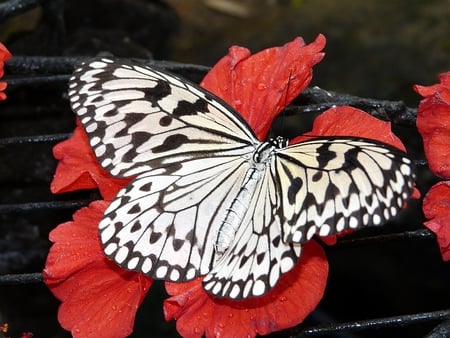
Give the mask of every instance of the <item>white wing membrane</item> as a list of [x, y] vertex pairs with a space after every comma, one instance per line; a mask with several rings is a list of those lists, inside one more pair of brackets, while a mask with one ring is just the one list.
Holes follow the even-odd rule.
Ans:
[[[237, 159], [217, 158], [213, 160], [205, 159], [195, 161], [194, 170], [189, 173], [166, 175], [154, 175], [151, 171], [140, 175], [126, 187], [120, 191], [107, 210], [99, 226], [101, 238], [106, 255], [125, 268], [138, 271], [155, 278], [167, 279], [173, 281], [185, 281], [208, 273], [215, 260], [214, 244], [219, 225], [226, 212], [224, 205], [229, 205], [240, 187], [248, 165]], [[187, 162], [184, 167], [189, 167], [193, 163]]]
[[[249, 212], [238, 229], [234, 240], [229, 249], [217, 263], [203, 281], [205, 289], [214, 294], [223, 297], [243, 299], [248, 297], [261, 296], [275, 286], [282, 274], [292, 269], [297, 261], [301, 251], [301, 244], [284, 242], [281, 237], [281, 227], [279, 218], [276, 214], [278, 199], [277, 187], [268, 167], [256, 188], [254, 197], [249, 208]], [[242, 279], [243, 275], [250, 278]]]
[[174, 163], [181, 163], [203, 153], [205, 157], [225, 154], [229, 156], [241, 156], [252, 151], [258, 141], [251, 130], [225, 103], [204, 90], [161, 71], [132, 62], [116, 63], [109, 59], [92, 59], [76, 69], [69, 83], [69, 95], [72, 108], [78, 115], [90, 139], [90, 143], [101, 165], [114, 176], [121, 177], [132, 176], [152, 169], [161, 168]]
[[340, 138], [325, 138], [315, 139], [290, 146], [278, 152], [276, 168], [273, 174], [278, 177], [282, 201], [279, 213], [283, 220], [283, 241], [302, 243], [308, 240], [314, 235], [326, 236], [338, 233], [346, 229], [354, 229], [374, 225], [381, 225], [396, 215], [409, 197], [413, 189], [414, 177], [411, 160], [401, 151], [375, 141], [344, 137]]
[[101, 165], [115, 177], [135, 177], [112, 201], [99, 225], [100, 238], [106, 255], [122, 267], [143, 273], [153, 278], [184, 282], [205, 274], [203, 285], [212, 295], [237, 299], [263, 295], [275, 286], [282, 274], [292, 269], [300, 256], [302, 243], [316, 234], [325, 236], [349, 229], [382, 224], [397, 214], [412, 192], [414, 179], [411, 161], [400, 151], [375, 141], [342, 137], [314, 139], [280, 149], [281, 142], [260, 143], [247, 124], [223, 101], [197, 86], [168, 73], [135, 63], [102, 58], [87, 61], [75, 71], [69, 85], [69, 95], [72, 108], [78, 115], [89, 137], [92, 148]]

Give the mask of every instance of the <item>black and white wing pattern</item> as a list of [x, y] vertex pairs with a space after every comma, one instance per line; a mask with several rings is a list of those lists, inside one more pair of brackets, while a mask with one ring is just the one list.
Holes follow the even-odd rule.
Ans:
[[413, 191], [415, 175], [412, 162], [405, 153], [385, 144], [370, 140], [340, 137], [331, 137], [310, 140], [290, 146], [277, 152], [276, 168], [273, 173], [277, 178], [281, 191], [280, 217], [283, 221], [283, 241], [300, 243], [308, 240], [315, 235], [326, 236], [335, 234], [347, 229], [357, 229], [361, 227], [383, 225], [399, 212]]
[[204, 288], [213, 295], [237, 299], [263, 295], [273, 287], [282, 275], [294, 266], [301, 253], [301, 244], [315, 234], [328, 235], [347, 229], [382, 224], [398, 212], [412, 191], [414, 176], [411, 162], [404, 153], [378, 142], [351, 138], [321, 138], [286, 147], [279, 141], [259, 142], [245, 121], [223, 101], [201, 88], [172, 74], [130, 61], [96, 58], [83, 63], [74, 73], [69, 84], [69, 95], [72, 108], [80, 118], [99, 163], [115, 177], [135, 177], [112, 201], [99, 225], [100, 238], [106, 255], [122, 267], [140, 272], [154, 278], [182, 282], [204, 275]]
[[80, 118], [90, 140], [90, 144], [102, 167], [116, 177], [127, 177], [151, 170], [177, 167], [186, 160], [198, 157], [210, 157], [222, 154], [226, 156], [241, 156], [251, 152], [258, 141], [252, 131], [238, 115], [234, 114], [224, 102], [196, 86], [169, 74], [129, 61], [118, 64], [111, 59], [94, 59], [75, 70], [69, 84], [69, 94], [72, 108]]

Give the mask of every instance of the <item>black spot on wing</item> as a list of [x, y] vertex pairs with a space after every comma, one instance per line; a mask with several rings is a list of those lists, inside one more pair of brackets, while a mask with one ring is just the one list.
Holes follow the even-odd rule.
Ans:
[[296, 177], [296, 178], [292, 180], [287, 192], [288, 196], [288, 200], [291, 205], [295, 204], [295, 201], [297, 193], [299, 192], [303, 185], [303, 182], [300, 177]]
[[142, 229], [142, 226], [140, 222], [139, 221], [138, 219], [132, 226], [130, 230], [130, 232], [133, 232], [131, 233], [138, 231]]
[[193, 103], [186, 101], [179, 101], [178, 105], [177, 106], [173, 111], [173, 115], [177, 117], [180, 117], [188, 115], [195, 115], [199, 113], [199, 112], [204, 113], [209, 112], [208, 106], [208, 102], [204, 100], [200, 99], [198, 99]]
[[334, 151], [330, 151], [329, 148], [330, 144], [329, 143], [325, 143], [316, 149], [318, 154], [317, 159], [319, 166], [319, 168], [325, 168], [330, 161], [334, 159], [337, 155]]
[[264, 252], [261, 253], [256, 256], [256, 258], [257, 264], [260, 265], [263, 261], [266, 255], [266, 253]]
[[344, 155], [345, 160], [344, 167], [346, 170], [360, 166], [359, 162], [357, 158], [360, 152], [360, 149], [358, 148], [355, 148], [348, 150]]
[[323, 171], [318, 170], [320, 171], [315, 172], [312, 177], [312, 181], [315, 182], [319, 181], [323, 176]]
[[136, 132], [132, 134], [132, 141], [131, 141], [133, 145], [140, 145], [146, 142], [151, 138], [152, 134], [145, 132]]
[[141, 212], [141, 209], [139, 204], [137, 203], [133, 205], [128, 211], [129, 214], [135, 214]]
[[159, 101], [164, 98], [171, 94], [171, 89], [170, 85], [166, 81], [160, 80], [158, 80], [156, 86], [152, 88], [150, 88], [144, 89], [145, 99], [152, 103], [153, 107], [157, 106]]
[[185, 241], [180, 239], [173, 239], [172, 243], [174, 250], [175, 251], [179, 251], [182, 247]]
[[141, 113], [126, 113], [124, 117], [124, 122], [125, 122], [127, 126], [135, 125], [140, 122], [145, 118], [147, 117], [147, 114]]
[[163, 127], [167, 127], [168, 126], [172, 123], [173, 119], [171, 116], [167, 115], [165, 116], [163, 116], [159, 121], [159, 125]]
[[153, 153], [158, 153], [172, 150], [176, 149], [184, 144], [189, 142], [189, 140], [187, 136], [182, 134], [174, 134], [169, 136], [164, 140], [162, 144], [151, 149]]
[[162, 235], [162, 233], [153, 231], [150, 236], [150, 238], [149, 243], [152, 244], [156, 243], [161, 237]]
[[150, 183], [147, 183], [143, 185], [138, 189], [141, 191], [148, 192], [150, 191], [152, 186], [152, 182], [148, 182]]

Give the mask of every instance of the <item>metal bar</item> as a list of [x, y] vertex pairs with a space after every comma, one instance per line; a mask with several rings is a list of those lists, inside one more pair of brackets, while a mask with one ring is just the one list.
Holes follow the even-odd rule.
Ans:
[[0, 275], [0, 285], [11, 285], [30, 284], [39, 283], [43, 281], [43, 277], [42, 273], [38, 272], [34, 273], [14, 274]]
[[17, 137], [1, 138], [0, 141], [0, 146], [19, 144], [42, 143], [48, 143], [59, 142], [67, 139], [73, 134], [69, 133], [61, 133], [59, 134], [50, 134], [44, 135], [26, 136]]
[[406, 231], [399, 233], [395, 233], [380, 235], [371, 236], [359, 238], [343, 238], [338, 240], [337, 245], [341, 246], [364, 245], [376, 244], [382, 242], [401, 240], [421, 240], [425, 239], [427, 240], [431, 239], [435, 240], [435, 234], [426, 228], [412, 231]]
[[450, 319], [450, 309], [445, 310], [419, 313], [409, 315], [405, 315], [388, 317], [357, 321], [342, 323], [335, 323], [324, 325], [320, 325], [313, 327], [301, 329], [289, 337], [296, 338], [310, 336], [316, 336], [331, 333], [335, 334], [339, 332], [357, 331], [393, 327], [400, 327], [419, 323], [423, 322], [447, 319]]
[[94, 200], [78, 200], [74, 201], [62, 201], [40, 202], [25, 203], [15, 204], [4, 204], [0, 205], [0, 213], [28, 212], [29, 211], [54, 210], [69, 209], [73, 209], [83, 207], [88, 205]]

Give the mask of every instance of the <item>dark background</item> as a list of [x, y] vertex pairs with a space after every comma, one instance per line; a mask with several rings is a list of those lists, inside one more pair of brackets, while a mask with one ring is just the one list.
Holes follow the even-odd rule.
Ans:
[[[90, 56], [102, 53], [147, 59], [153, 58], [212, 66], [234, 44], [245, 46], [255, 52], [264, 48], [283, 44], [301, 35], [308, 44], [321, 32], [327, 37], [326, 58], [314, 68], [313, 84], [333, 91], [373, 98], [403, 101], [415, 108], [421, 98], [411, 90], [413, 84], [432, 84], [437, 82], [437, 74], [449, 70], [450, 42], [450, 1], [353, 1], [349, 0], [259, 1], [189, 1], [173, 0], [165, 2], [130, 0], [62, 1], [40, 1], [28, 11], [0, 22], [0, 39], [14, 55], [43, 56]], [[448, 263], [443, 263], [435, 239], [427, 235], [424, 239], [380, 241], [362, 245], [344, 244], [326, 248], [331, 268], [325, 297], [307, 321], [308, 325], [359, 320], [448, 309], [450, 304], [450, 276]], [[0, 138], [71, 132], [74, 126], [74, 117], [68, 106], [63, 82], [46, 86], [9, 86], [7, 101], [0, 103]], [[0, 146], [0, 204], [93, 198], [96, 192], [88, 192], [53, 196], [48, 189], [56, 164], [51, 152], [52, 143]], [[74, 210], [4, 212], [0, 207], [0, 274], [42, 271], [49, 246], [48, 232], [58, 224], [71, 219]], [[38, 337], [69, 337], [56, 321], [57, 302], [43, 284], [0, 286], [0, 323], [9, 322], [11, 337], [19, 337], [22, 331], [31, 331]], [[162, 300], [166, 297], [161, 283], [155, 283], [139, 312], [133, 337], [156, 337], [177, 336], [173, 322], [167, 323], [162, 318]], [[361, 237], [422, 229], [421, 201], [413, 201], [396, 222], [380, 229], [369, 229], [352, 236]], [[396, 328], [330, 335], [348, 337], [364, 337], [395, 336], [424, 337], [439, 321]], [[424, 159], [420, 138], [413, 126], [403, 125], [395, 127], [415, 159]], [[421, 165], [418, 185], [423, 195], [436, 179]], [[308, 130], [312, 116], [294, 117], [297, 133]], [[6, 66], [6, 79], [16, 77]], [[273, 334], [277, 337], [289, 336], [292, 331]], [[222, 8], [231, 4], [231, 9]]]

